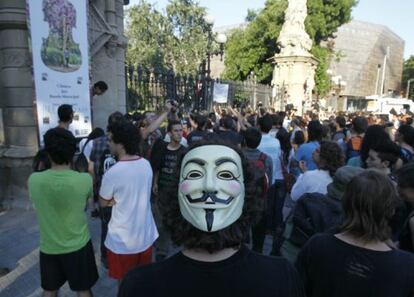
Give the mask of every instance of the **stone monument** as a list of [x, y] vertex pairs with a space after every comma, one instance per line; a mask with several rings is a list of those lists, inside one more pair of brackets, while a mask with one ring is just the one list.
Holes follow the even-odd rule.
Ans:
[[278, 43], [280, 46], [280, 53], [275, 55], [271, 60], [274, 66], [272, 85], [274, 89], [274, 95], [284, 91], [283, 96], [286, 101], [282, 105], [291, 104], [297, 110], [296, 114], [301, 114], [309, 108], [312, 98], [312, 91], [315, 85], [314, 77], [316, 68], [318, 61], [314, 58], [310, 52], [313, 42], [305, 30], [305, 21], [307, 14], [307, 0], [289, 0], [288, 7], [285, 12], [285, 21], [278, 39]]

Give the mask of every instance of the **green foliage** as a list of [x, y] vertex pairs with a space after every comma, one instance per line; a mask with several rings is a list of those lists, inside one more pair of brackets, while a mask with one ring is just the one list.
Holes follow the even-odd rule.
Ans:
[[[402, 85], [403, 89], [406, 90], [408, 81], [410, 79], [414, 79], [414, 55], [412, 55], [405, 61], [404, 62], [403, 68]], [[414, 81], [411, 81], [409, 93], [409, 98], [414, 99]]]
[[[273, 68], [268, 59], [273, 57], [277, 52], [277, 46], [276, 42], [284, 22], [284, 13], [288, 4], [288, 0], [267, 0], [264, 7], [247, 26], [244, 30], [240, 29], [233, 31], [226, 45], [226, 59], [225, 63], [226, 67], [224, 77], [233, 80], [245, 80], [251, 71], [254, 71], [258, 79], [262, 83], [271, 83]], [[321, 94], [327, 91], [329, 87], [329, 79], [326, 74], [327, 65], [331, 55], [331, 49], [321, 47], [321, 42], [333, 37], [338, 27], [350, 20], [352, 7], [356, 6], [357, 0], [308, 0], [308, 16], [305, 22], [306, 30], [315, 43], [312, 52], [320, 62], [316, 71], [316, 77], [317, 91]]]
[[196, 73], [201, 62], [205, 58], [207, 47], [207, 39], [206, 30], [207, 26], [204, 20], [205, 8], [201, 7], [193, 0], [170, 0], [166, 8], [165, 14], [160, 13], [150, 4], [143, 0], [139, 4], [134, 6], [128, 10], [127, 17], [127, 25], [126, 34], [129, 40], [129, 44], [127, 54], [127, 61], [132, 64], [139, 65], [144, 65], [148, 68], [158, 70], [164, 70], [171, 67], [177, 74], [185, 74]]
[[329, 59], [331, 55], [331, 50], [325, 47], [322, 47], [318, 45], [314, 45], [311, 51], [314, 56], [319, 62], [317, 69], [316, 67], [315, 76], [316, 92], [319, 94], [325, 94], [329, 91], [330, 87], [330, 78], [327, 73], [329, 66]]
[[129, 40], [126, 59], [128, 63], [138, 65], [145, 65], [156, 70], [162, 70], [165, 66], [166, 62], [165, 58], [167, 49], [166, 48], [168, 40], [168, 34], [171, 30], [168, 25], [166, 17], [156, 11], [152, 5], [142, 0], [139, 4], [130, 8], [127, 13], [127, 23], [126, 35]]
[[277, 49], [277, 38], [282, 27], [284, 18], [284, 11], [287, 7], [287, 0], [270, 0], [266, 2], [265, 7], [245, 29], [238, 29], [234, 30], [226, 44], [226, 58], [225, 62], [226, 68], [224, 75], [225, 78], [233, 80], [245, 80], [252, 71], [256, 74], [258, 81], [265, 83], [269, 83], [272, 78], [272, 66], [267, 60], [273, 56]]

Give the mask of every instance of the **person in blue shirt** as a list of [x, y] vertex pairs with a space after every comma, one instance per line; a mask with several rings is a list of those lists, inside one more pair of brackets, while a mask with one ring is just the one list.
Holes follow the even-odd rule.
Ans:
[[322, 139], [323, 133], [323, 128], [321, 123], [317, 120], [311, 120], [308, 125], [308, 143], [301, 145], [295, 155], [295, 159], [301, 164], [301, 167], [305, 166], [309, 170], [314, 170], [318, 168], [314, 161], [312, 157], [314, 152], [319, 146]]
[[257, 149], [266, 154], [272, 159], [273, 167], [271, 185], [268, 192], [267, 209], [268, 227], [272, 230], [273, 236], [273, 242], [271, 254], [276, 256], [280, 254], [280, 247], [282, 242], [283, 228], [283, 213], [282, 213], [286, 195], [286, 189], [284, 181], [281, 163], [282, 157], [282, 153], [280, 143], [278, 139], [270, 135], [269, 133], [272, 128], [273, 122], [272, 118], [269, 113], [258, 119], [259, 128], [262, 135], [261, 141]]

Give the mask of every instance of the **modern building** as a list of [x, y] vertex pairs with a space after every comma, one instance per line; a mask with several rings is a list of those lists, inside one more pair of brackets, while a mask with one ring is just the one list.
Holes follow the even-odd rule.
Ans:
[[340, 95], [348, 99], [348, 107], [355, 105], [359, 100], [372, 95], [397, 97], [400, 94], [404, 56], [405, 41], [385, 26], [353, 20], [339, 28], [334, 39], [334, 49], [336, 54], [333, 58], [330, 64], [330, 68], [333, 79], [333, 89], [340, 89]]

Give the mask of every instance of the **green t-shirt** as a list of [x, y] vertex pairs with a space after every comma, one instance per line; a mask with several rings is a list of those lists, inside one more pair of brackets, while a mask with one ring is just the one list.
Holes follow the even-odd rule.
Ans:
[[88, 197], [92, 197], [92, 179], [90, 175], [86, 173], [80, 173], [70, 170], [61, 171], [53, 170], [48, 170], [43, 172], [34, 173], [29, 177], [28, 184], [29, 194], [30, 198], [34, 204], [40, 228], [40, 251], [47, 254], [61, 254], [68, 253], [79, 250], [86, 245], [90, 238], [85, 209]]

